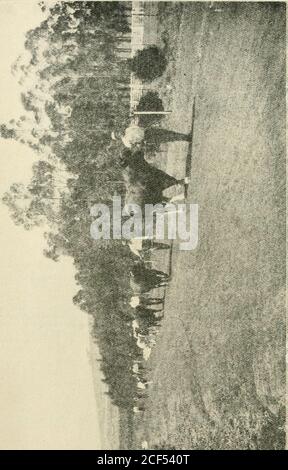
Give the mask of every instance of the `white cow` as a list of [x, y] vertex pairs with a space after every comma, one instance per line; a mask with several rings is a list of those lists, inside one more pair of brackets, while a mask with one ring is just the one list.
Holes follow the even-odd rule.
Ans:
[[138, 374], [139, 372], [139, 367], [138, 363], [134, 363], [132, 367], [132, 370], [134, 374]]
[[137, 383], [137, 388], [143, 390], [147, 389], [146, 388], [146, 386], [143, 382], [139, 381]]
[[151, 349], [150, 347], [146, 346], [145, 347], [143, 350], [143, 357], [145, 361], [148, 361], [149, 358], [152, 350]]
[[137, 406], [136, 406], [133, 407], [133, 412], [137, 414], [142, 412], [141, 411]]

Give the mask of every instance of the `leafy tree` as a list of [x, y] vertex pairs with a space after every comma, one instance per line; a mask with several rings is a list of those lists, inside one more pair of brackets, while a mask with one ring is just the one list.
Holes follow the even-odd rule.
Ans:
[[22, 225], [28, 230], [35, 226], [38, 226], [47, 221], [52, 222], [54, 221], [55, 213], [55, 203], [57, 198], [54, 195], [54, 190], [51, 181], [51, 174], [48, 175], [41, 171], [39, 171], [39, 167], [41, 167], [41, 161], [33, 166], [33, 175], [30, 183], [27, 187], [20, 183], [15, 183], [11, 186], [9, 191], [4, 194], [2, 200], [8, 207], [12, 218], [17, 225]]

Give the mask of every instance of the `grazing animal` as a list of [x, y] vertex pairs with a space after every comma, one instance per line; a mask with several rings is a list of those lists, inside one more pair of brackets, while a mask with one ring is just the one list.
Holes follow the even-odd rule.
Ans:
[[137, 388], [144, 390], [146, 389], [146, 386], [143, 382], [139, 381], [137, 383]]
[[163, 286], [167, 285], [169, 278], [168, 274], [158, 270], [154, 269], [147, 269], [143, 263], [137, 263], [133, 266], [132, 271], [133, 281], [138, 284], [140, 288], [142, 293], [150, 290], [154, 288]]
[[142, 254], [140, 252], [142, 249], [142, 239], [134, 239], [136, 238], [129, 240], [128, 245], [132, 253], [139, 258], [142, 258]]
[[136, 339], [138, 339], [137, 331], [139, 331], [139, 324], [137, 320], [136, 319], [132, 321], [133, 337]]
[[139, 372], [139, 367], [138, 363], [134, 363], [132, 367], [132, 370], [134, 374], [138, 374]]
[[145, 361], [149, 361], [148, 360], [151, 354], [151, 348], [147, 346], [143, 349], [143, 357]]
[[130, 149], [125, 149], [121, 157], [121, 165], [123, 168], [123, 174], [126, 190], [125, 204], [134, 203], [142, 206], [145, 204], [155, 204], [165, 200], [162, 195], [163, 191], [171, 186], [179, 184], [183, 184], [184, 180], [179, 180], [148, 163], [145, 159], [143, 150], [137, 150], [133, 153]]
[[155, 251], [163, 249], [168, 249], [170, 248], [170, 244], [166, 243], [163, 243], [154, 241], [153, 240], [152, 245], [149, 249], [149, 251]]
[[138, 333], [139, 329], [139, 325], [136, 319], [132, 322], [133, 334], [134, 338], [137, 339], [136, 345], [143, 351], [143, 357], [146, 362], [149, 358], [151, 353], [151, 348], [148, 344], [147, 346], [147, 337], [143, 336]]
[[142, 295], [133, 295], [130, 300], [130, 306], [135, 309], [140, 306], [141, 307], [147, 309], [152, 311], [150, 312], [157, 312], [163, 308], [163, 299], [161, 298], [155, 298], [149, 297]]
[[140, 299], [139, 296], [132, 296], [129, 304], [132, 308], [136, 308], [140, 303]]
[[143, 406], [134, 406], [133, 409], [133, 411], [135, 414], [142, 413], [146, 410], [145, 409]]

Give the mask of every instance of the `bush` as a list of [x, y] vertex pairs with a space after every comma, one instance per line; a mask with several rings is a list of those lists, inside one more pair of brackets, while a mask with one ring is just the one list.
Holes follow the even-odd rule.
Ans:
[[[158, 93], [153, 91], [149, 91], [144, 95], [142, 96], [137, 107], [137, 111], [164, 111], [162, 100], [160, 98]], [[162, 115], [139, 115], [139, 125], [144, 127], [148, 127], [160, 121], [164, 116]]]
[[167, 64], [167, 60], [163, 51], [156, 46], [150, 46], [146, 48], [137, 52], [131, 61], [131, 69], [135, 74], [138, 78], [144, 82], [150, 82], [159, 77], [163, 74], [166, 68]]

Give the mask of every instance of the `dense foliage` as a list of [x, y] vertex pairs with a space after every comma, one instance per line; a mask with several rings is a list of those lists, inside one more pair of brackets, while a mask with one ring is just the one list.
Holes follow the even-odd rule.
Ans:
[[114, 192], [121, 194], [123, 186], [121, 170], [117, 163], [117, 145], [112, 145], [110, 137], [113, 126], [123, 127], [129, 116], [129, 97], [126, 92], [130, 78], [129, 67], [119, 51], [129, 36], [128, 16], [129, 4], [118, 2], [76, 2], [56, 2], [52, 7], [41, 2], [40, 6], [45, 14], [44, 22], [26, 34], [25, 54], [18, 58], [12, 69], [24, 89], [21, 96], [24, 112], [20, 118], [0, 126], [1, 138], [14, 139], [33, 148], [39, 155], [39, 160], [33, 167], [33, 175], [29, 185], [15, 183], [4, 196], [4, 201], [8, 206], [14, 221], [28, 229], [36, 225], [48, 224], [46, 256], [56, 261], [63, 254], [72, 256], [77, 270], [76, 280], [81, 288], [73, 300], [75, 304], [93, 316], [95, 325], [94, 332], [102, 357], [102, 368], [113, 402], [122, 407], [132, 407], [136, 385], [135, 378], [131, 372], [133, 361], [139, 352], [131, 331], [131, 315], [128, 310], [130, 251], [117, 240], [95, 242], [90, 235], [91, 218], [89, 209], [94, 202], [110, 202]]
[[156, 46], [149, 46], [141, 50], [137, 51], [131, 62], [131, 68], [135, 75], [144, 82], [150, 82], [159, 77], [163, 74], [167, 66], [167, 60], [164, 51], [160, 49]]

